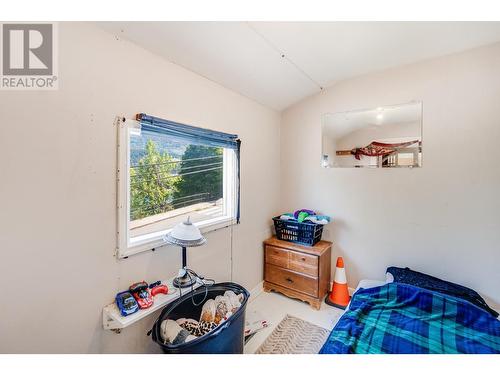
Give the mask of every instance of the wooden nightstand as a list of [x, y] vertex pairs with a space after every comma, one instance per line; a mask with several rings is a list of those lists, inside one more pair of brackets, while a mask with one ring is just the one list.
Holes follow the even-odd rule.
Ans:
[[265, 292], [275, 291], [279, 292], [289, 297], [296, 298], [308, 303], [316, 309], [320, 309], [321, 302], [329, 289], [331, 264], [331, 251], [332, 243], [327, 241], [321, 241], [312, 247], [303, 246], [289, 242], [279, 240], [274, 237], [264, 241], [264, 282], [263, 287]]

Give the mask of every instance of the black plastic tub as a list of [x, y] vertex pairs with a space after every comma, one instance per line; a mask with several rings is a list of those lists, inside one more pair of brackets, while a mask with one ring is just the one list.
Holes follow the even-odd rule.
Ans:
[[[163, 309], [152, 330], [152, 338], [162, 349], [164, 353], [169, 354], [242, 354], [244, 345], [244, 336], [245, 314], [246, 306], [250, 294], [246, 289], [236, 283], [219, 283], [208, 287], [208, 292], [205, 300], [212, 299], [219, 295], [223, 295], [225, 291], [231, 290], [237, 294], [242, 293], [244, 297], [240, 308], [226, 321], [222, 323], [212, 331], [194, 340], [186, 343], [175, 345], [164, 344], [160, 334], [160, 327], [162, 322], [166, 319], [176, 320], [180, 318], [190, 318], [198, 320], [200, 316], [202, 307], [204, 302], [200, 303], [205, 295], [206, 291], [205, 287], [200, 287], [192, 292], [187, 293], [175, 301], [172, 302]], [[201, 303], [197, 306], [193, 305], [192, 296], [197, 304]]]

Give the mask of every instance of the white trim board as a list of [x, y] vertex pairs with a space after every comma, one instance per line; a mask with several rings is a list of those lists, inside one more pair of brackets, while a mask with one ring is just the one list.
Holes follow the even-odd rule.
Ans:
[[261, 280], [251, 291], [250, 289], [250, 294], [249, 303], [256, 299], [263, 291], [263, 284], [264, 280]]

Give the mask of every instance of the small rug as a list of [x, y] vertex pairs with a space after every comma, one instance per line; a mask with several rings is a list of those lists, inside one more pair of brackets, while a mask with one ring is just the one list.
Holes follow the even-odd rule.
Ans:
[[328, 330], [293, 316], [287, 315], [279, 324], [267, 338], [263, 344], [257, 349], [256, 354], [317, 354], [327, 339], [329, 334]]

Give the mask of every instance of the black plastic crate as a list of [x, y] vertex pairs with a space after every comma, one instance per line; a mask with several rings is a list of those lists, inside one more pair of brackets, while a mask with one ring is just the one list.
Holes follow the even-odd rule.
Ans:
[[293, 220], [283, 220], [278, 216], [273, 218], [277, 238], [286, 241], [308, 246], [313, 246], [321, 240], [323, 229], [323, 224], [317, 224], [309, 222], [304, 222], [300, 223]]
[[[152, 329], [152, 340], [158, 344], [164, 353], [169, 354], [242, 354], [244, 347], [244, 335], [245, 315], [246, 305], [250, 296], [249, 292], [243, 287], [235, 283], [226, 282], [207, 286], [207, 290], [202, 286], [191, 292], [185, 294], [165, 307], [156, 321]], [[216, 296], [225, 294], [223, 293], [228, 290], [232, 290], [236, 294], [242, 293], [244, 298], [239, 309], [225, 321], [217, 327], [204, 335], [186, 343], [173, 345], [164, 343], [161, 337], [160, 329], [163, 320], [168, 319], [176, 320], [180, 318], [186, 318], [199, 319], [203, 304], [200, 300], [215, 299]], [[192, 298], [200, 305], [193, 306]]]

